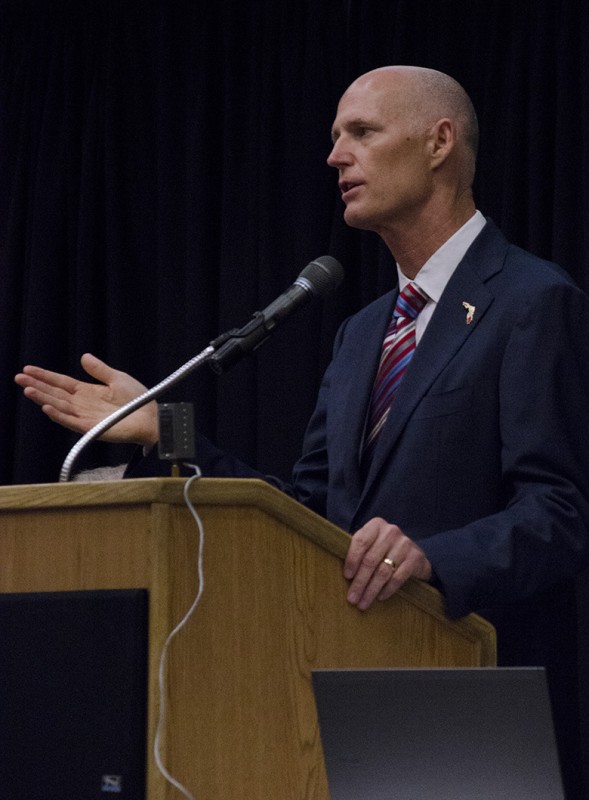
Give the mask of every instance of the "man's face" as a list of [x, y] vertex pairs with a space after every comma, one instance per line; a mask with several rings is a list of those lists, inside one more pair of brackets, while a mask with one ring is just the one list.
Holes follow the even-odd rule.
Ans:
[[432, 171], [428, 154], [428, 138], [425, 124], [420, 126], [418, 112], [412, 113], [406, 77], [401, 75], [389, 75], [357, 80], [344, 94], [339, 104], [332, 131], [333, 148], [326, 162], [339, 170], [339, 184], [345, 206], [344, 220], [353, 227], [372, 230], [382, 235], [400, 225], [412, 223], [424, 207], [432, 191]]

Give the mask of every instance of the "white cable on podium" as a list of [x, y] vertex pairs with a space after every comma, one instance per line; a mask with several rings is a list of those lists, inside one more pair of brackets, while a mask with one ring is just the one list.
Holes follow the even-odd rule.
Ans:
[[204, 529], [202, 521], [194, 505], [190, 499], [189, 492], [191, 486], [194, 481], [202, 476], [198, 465], [186, 464], [196, 472], [185, 483], [183, 493], [185, 502], [196, 523], [199, 532], [198, 541], [198, 590], [190, 608], [182, 619], [169, 634], [165, 642], [160, 658], [158, 673], [159, 699], [159, 714], [154, 738], [153, 753], [156, 765], [163, 777], [189, 800], [195, 800], [194, 795], [170, 773], [163, 762], [160, 750], [161, 739], [165, 724], [167, 709], [165, 677], [168, 650], [172, 640], [187, 623], [194, 612], [200, 601], [204, 590], [203, 552], [204, 548]]

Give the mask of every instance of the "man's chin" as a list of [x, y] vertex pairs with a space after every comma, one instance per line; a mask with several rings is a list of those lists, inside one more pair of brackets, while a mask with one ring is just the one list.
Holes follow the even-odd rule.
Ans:
[[344, 220], [348, 226], [359, 229], [366, 230], [370, 229], [370, 224], [365, 214], [363, 214], [357, 209], [347, 206], [343, 216]]

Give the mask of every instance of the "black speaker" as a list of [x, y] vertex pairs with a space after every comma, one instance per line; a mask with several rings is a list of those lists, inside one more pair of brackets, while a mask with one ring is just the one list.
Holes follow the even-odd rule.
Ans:
[[133, 800], [145, 800], [147, 676], [148, 590], [134, 589], [16, 594], [0, 594], [0, 797], [4, 800], [96, 800], [112, 796]]

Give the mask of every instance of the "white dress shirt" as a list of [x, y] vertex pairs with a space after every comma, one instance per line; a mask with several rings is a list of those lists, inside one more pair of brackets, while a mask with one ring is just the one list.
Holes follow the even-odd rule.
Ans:
[[416, 327], [416, 344], [419, 342], [442, 294], [450, 278], [468, 249], [485, 225], [487, 220], [478, 209], [473, 216], [440, 247], [424, 264], [413, 281], [406, 277], [397, 264], [397, 268], [399, 283], [399, 290], [402, 291], [408, 283], [412, 282], [430, 298], [417, 318]]

